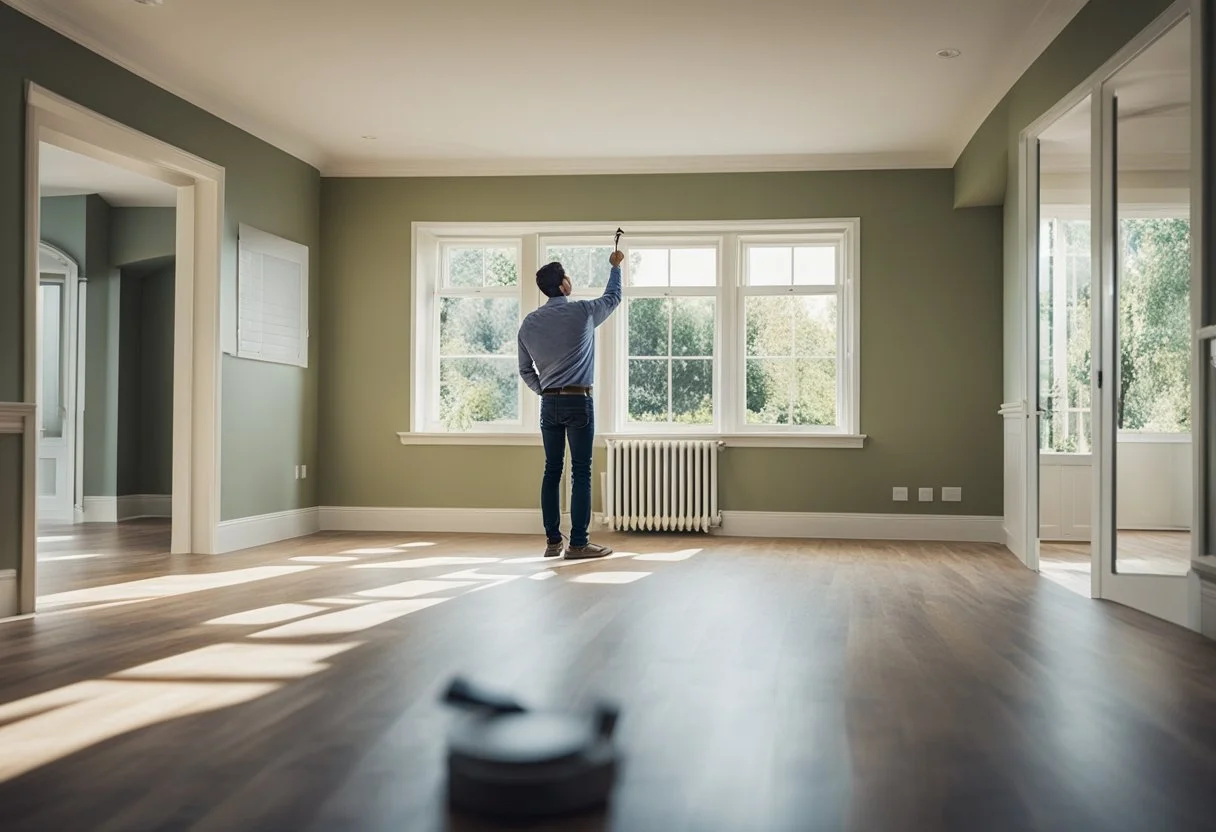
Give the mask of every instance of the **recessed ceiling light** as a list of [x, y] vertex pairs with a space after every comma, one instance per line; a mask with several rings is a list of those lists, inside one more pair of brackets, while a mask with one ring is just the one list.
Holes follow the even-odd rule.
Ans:
[[950, 48], [940, 50], [936, 53], [938, 57], [945, 59], [952, 59], [960, 56], [961, 53], [958, 49]]
[[164, 4], [164, 0], [134, 0], [134, 2], [144, 5], [153, 6], [160, 6]]
[[374, 135], [362, 135], [361, 138], [365, 140], [375, 140], [378, 138]]

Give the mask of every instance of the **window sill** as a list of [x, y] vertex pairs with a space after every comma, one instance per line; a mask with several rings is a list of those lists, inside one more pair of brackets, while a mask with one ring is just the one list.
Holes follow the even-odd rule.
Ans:
[[540, 446], [542, 442], [539, 431], [526, 433], [504, 433], [478, 432], [456, 433], [430, 432], [401, 432], [397, 434], [402, 445], [476, 445], [499, 446]]
[[[756, 433], [727, 435], [715, 434], [654, 434], [615, 433], [597, 435], [596, 445], [602, 446], [606, 440], [623, 440], [628, 439], [661, 440], [700, 439], [718, 440], [728, 447], [827, 448], [862, 448], [868, 436], [864, 435], [824, 434], [774, 434]], [[541, 446], [542, 441], [539, 433], [440, 433], [398, 432], [401, 445]]]

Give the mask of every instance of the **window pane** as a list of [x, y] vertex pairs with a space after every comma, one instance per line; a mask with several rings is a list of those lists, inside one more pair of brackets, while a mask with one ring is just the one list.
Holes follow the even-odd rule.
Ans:
[[756, 357], [777, 356], [789, 357], [793, 355], [794, 334], [792, 309], [798, 299], [790, 296], [750, 297], [746, 299], [746, 339], [747, 355]]
[[516, 251], [509, 247], [452, 247], [447, 250], [447, 266], [446, 285], [455, 288], [499, 287], [518, 285], [518, 269], [516, 261]]
[[1190, 433], [1190, 265], [1191, 251], [1188, 219], [1147, 219], [1122, 217], [1120, 221], [1122, 249], [1119, 298], [1119, 337], [1121, 352], [1119, 430], [1155, 433]]
[[672, 298], [671, 302], [672, 306], [672, 331], [671, 354], [677, 356], [695, 356], [710, 357], [714, 356], [715, 302], [714, 298]]
[[630, 359], [628, 363], [628, 386], [629, 420], [637, 422], [664, 422], [668, 420], [668, 377], [669, 359]]
[[466, 430], [478, 423], [519, 421], [519, 384], [515, 359], [503, 357], [481, 357], [477, 358], [440, 358], [440, 419], [447, 430]]
[[747, 421], [751, 424], [784, 425], [790, 424], [793, 388], [795, 383], [794, 360], [789, 358], [748, 359], [746, 363], [746, 397]]
[[512, 298], [459, 298], [445, 297], [440, 299], [440, 356], [453, 356], [495, 354], [515, 356], [516, 352], [516, 341], [519, 324], [519, 301]]
[[836, 248], [832, 246], [801, 246], [794, 249], [793, 260], [793, 283], [799, 285], [832, 285], [836, 283]]
[[663, 298], [636, 298], [630, 300], [628, 308], [629, 348], [629, 356], [667, 356], [669, 352], [669, 324], [670, 302]]
[[708, 425], [713, 423], [713, 359], [674, 359], [672, 363], [672, 421], [684, 424]]
[[670, 280], [672, 286], [713, 286], [717, 284], [717, 249], [705, 248], [695, 249], [672, 249], [670, 253]]
[[755, 286], [774, 285], [792, 285], [792, 247], [752, 246], [748, 248], [748, 283]]
[[837, 421], [837, 362], [833, 359], [810, 359], [797, 362], [797, 387], [794, 400], [793, 424], [803, 426], [834, 426]]
[[790, 307], [795, 323], [795, 337], [794, 354], [801, 358], [828, 358], [834, 360], [837, 354], [837, 297], [832, 295], [790, 298]]
[[41, 283], [39, 289], [41, 297], [41, 350], [41, 427], [46, 438], [59, 438], [63, 436], [62, 398], [64, 361], [63, 348], [64, 339], [63, 322], [63, 283]]
[[484, 250], [485, 270], [484, 285], [490, 287], [513, 286], [518, 285], [518, 270], [516, 262], [516, 253], [513, 249], [505, 248], [492, 248]]
[[613, 250], [612, 246], [547, 246], [546, 251], [546, 262], [561, 262], [575, 289], [601, 289], [606, 285], [611, 269], [609, 258]]
[[447, 273], [447, 285], [462, 288], [482, 286], [483, 254], [482, 250], [478, 248], [449, 248], [448, 252]]
[[634, 249], [629, 252], [629, 285], [641, 287], [655, 287], [668, 285], [668, 278], [669, 252], [665, 249]]

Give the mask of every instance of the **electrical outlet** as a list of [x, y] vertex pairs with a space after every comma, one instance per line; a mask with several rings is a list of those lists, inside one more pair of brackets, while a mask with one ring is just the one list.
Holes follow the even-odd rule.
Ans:
[[906, 502], [909, 498], [908, 487], [895, 487], [893, 489], [892, 500], [896, 502]]
[[921, 502], [934, 502], [934, 488], [920, 488], [918, 492], [918, 500]]
[[958, 487], [943, 487], [941, 498], [943, 502], [962, 502], [962, 489]]
[[300, 479], [307, 479], [307, 465], [303, 464], [299, 466], [300, 474]]
[[294, 478], [298, 481], [301, 477], [300, 465], [296, 465], [294, 468]]

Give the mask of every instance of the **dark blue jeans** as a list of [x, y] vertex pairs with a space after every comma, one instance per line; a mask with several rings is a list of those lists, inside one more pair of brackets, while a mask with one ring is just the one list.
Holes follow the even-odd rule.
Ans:
[[545, 531], [549, 542], [561, 541], [559, 488], [563, 469], [567, 440], [570, 446], [572, 485], [570, 547], [587, 545], [591, 508], [591, 468], [594, 433], [594, 406], [591, 396], [575, 395], [550, 395], [542, 397], [540, 423], [545, 453], [545, 465], [541, 491], [541, 506]]

